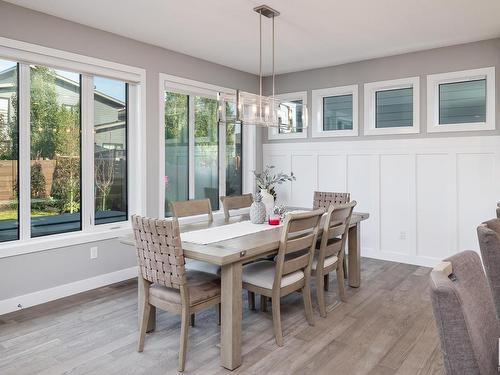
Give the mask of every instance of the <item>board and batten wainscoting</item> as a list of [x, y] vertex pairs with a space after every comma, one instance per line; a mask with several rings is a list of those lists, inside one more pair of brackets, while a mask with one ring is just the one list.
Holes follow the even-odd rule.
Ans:
[[464, 249], [479, 250], [476, 229], [478, 223], [494, 217], [496, 204], [500, 197], [500, 136], [479, 136], [473, 137], [420, 138], [416, 139], [368, 140], [263, 144], [263, 165], [272, 165], [286, 173], [294, 172], [297, 181], [278, 186], [278, 201], [297, 207], [312, 207], [313, 190], [330, 191], [346, 191], [351, 193], [351, 198], [358, 202], [357, 211], [370, 212], [370, 219], [362, 224], [361, 256], [426, 266], [433, 266], [446, 257]]

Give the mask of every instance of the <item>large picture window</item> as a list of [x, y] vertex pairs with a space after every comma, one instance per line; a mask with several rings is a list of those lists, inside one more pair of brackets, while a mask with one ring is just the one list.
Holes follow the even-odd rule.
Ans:
[[19, 221], [18, 172], [19, 141], [18, 140], [18, 99], [19, 95], [18, 86], [18, 65], [17, 63], [0, 59], [0, 242], [15, 240], [19, 238]]
[[[142, 85], [145, 80], [145, 70], [47, 48], [42, 56], [35, 46], [4, 39], [0, 47], [0, 242], [2, 246], [0, 257], [118, 237], [130, 230], [129, 216], [133, 213], [142, 213], [142, 184], [144, 172], [139, 158], [144, 140], [138, 130], [145, 117], [141, 108], [146, 101]], [[16, 61], [17, 50], [22, 51], [22, 61]], [[129, 143], [129, 134], [135, 142]], [[132, 192], [134, 201], [128, 200]]]

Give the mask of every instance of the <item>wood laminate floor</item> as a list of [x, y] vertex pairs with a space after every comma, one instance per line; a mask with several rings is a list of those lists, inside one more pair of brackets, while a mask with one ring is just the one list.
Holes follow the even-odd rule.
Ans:
[[[442, 358], [431, 308], [428, 286], [429, 268], [420, 267], [364, 258], [362, 262], [362, 288], [347, 288], [348, 302], [336, 304], [336, 280], [332, 277], [330, 290], [327, 294], [328, 318], [320, 318], [315, 305], [315, 326], [310, 328], [305, 319], [301, 295], [294, 294], [282, 299], [282, 314], [285, 344], [281, 348], [275, 345], [271, 313], [249, 311], [245, 298], [243, 324], [243, 364], [233, 374], [385, 374], [443, 374]], [[157, 331], [146, 336], [144, 353], [137, 353], [137, 296], [136, 281], [130, 280], [6, 315], [0, 317], [0, 375], [43, 374], [176, 374], [180, 318], [162, 311], [157, 314]], [[197, 324], [189, 333], [186, 374], [231, 374], [219, 366], [219, 330], [214, 309], [197, 314]]]

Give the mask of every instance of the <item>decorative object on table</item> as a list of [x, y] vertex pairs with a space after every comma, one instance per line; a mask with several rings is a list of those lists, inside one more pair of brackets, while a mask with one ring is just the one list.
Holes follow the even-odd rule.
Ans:
[[264, 203], [262, 201], [262, 195], [259, 193], [254, 196], [254, 201], [250, 207], [250, 219], [253, 224], [261, 224], [265, 222], [266, 218], [266, 207]]
[[270, 225], [279, 225], [280, 223], [280, 215], [276, 214], [272, 214], [269, 216], [268, 223]]
[[264, 170], [261, 173], [253, 172], [256, 179], [256, 185], [260, 190], [262, 197], [263, 202], [266, 207], [266, 211], [267, 217], [273, 213], [274, 205], [274, 201], [276, 197], [275, 186], [283, 183], [287, 181], [292, 181], [296, 179], [292, 172], [290, 175], [288, 175], [282, 172], [275, 174], [273, 170], [276, 167], [272, 166], [266, 166]]
[[279, 216], [282, 222], [284, 220], [287, 212], [285, 205], [276, 205], [273, 210], [274, 214], [279, 215]]

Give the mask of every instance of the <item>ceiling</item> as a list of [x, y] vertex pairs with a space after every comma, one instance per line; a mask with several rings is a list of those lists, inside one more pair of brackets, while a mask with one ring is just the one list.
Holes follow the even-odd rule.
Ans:
[[[500, 36], [500, 0], [307, 0], [265, 0], [266, 4], [282, 12], [276, 20], [276, 73], [297, 71], [378, 57], [491, 38]], [[251, 10], [265, 1], [239, 0], [84, 0], [8, 0], [8, 2], [117, 34], [248, 72], [258, 73], [258, 15]], [[264, 68], [265, 75], [271, 73], [270, 20], [263, 17], [265, 43]]]

